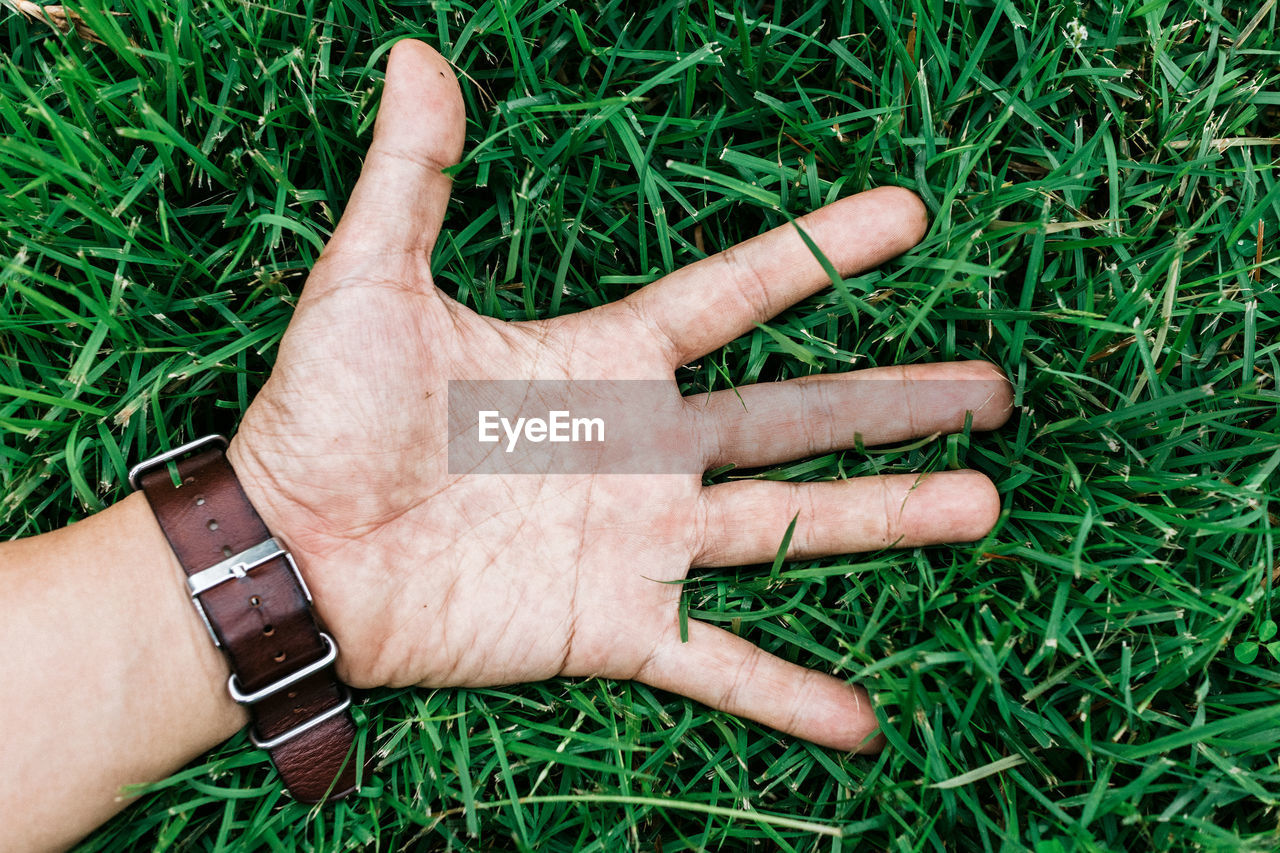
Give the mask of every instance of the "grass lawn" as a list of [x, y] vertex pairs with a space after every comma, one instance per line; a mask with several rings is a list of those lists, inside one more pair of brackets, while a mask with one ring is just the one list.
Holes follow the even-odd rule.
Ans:
[[458, 67], [469, 112], [469, 144], [435, 261], [439, 286], [485, 314], [535, 318], [591, 307], [825, 202], [879, 184], [907, 185], [923, 196], [934, 218], [925, 242], [895, 263], [817, 295], [682, 373], [688, 391], [898, 362], [986, 358], [1003, 365], [1017, 385], [1017, 414], [1003, 431], [807, 459], [761, 475], [797, 480], [975, 466], [998, 483], [1006, 512], [981, 544], [870, 554], [695, 575], [684, 595], [691, 616], [731, 626], [775, 653], [868, 685], [891, 745], [880, 757], [846, 757], [634, 683], [562, 680], [495, 690], [373, 690], [360, 708], [380, 770], [358, 799], [313, 813], [284, 797], [265, 756], [241, 735], [147, 794], [85, 843], [85, 850], [152, 848], [263, 850], [429, 847], [544, 850], [848, 849], [927, 850], [1275, 849], [1280, 843], [1280, 646], [1271, 596], [1280, 564], [1280, 173], [1280, 8], [1275, 1], [1163, 0], [780, 3], [664, 2], [645, 15], [620, 2], [603, 3], [117, 0], [107, 8], [75, 5], [102, 44], [58, 33], [0, 3], [0, 528], [15, 537], [55, 528], [121, 497], [128, 463], [206, 431], [230, 431], [267, 374], [307, 272], [339, 217], [368, 143], [390, 42], [410, 34], [434, 44]]

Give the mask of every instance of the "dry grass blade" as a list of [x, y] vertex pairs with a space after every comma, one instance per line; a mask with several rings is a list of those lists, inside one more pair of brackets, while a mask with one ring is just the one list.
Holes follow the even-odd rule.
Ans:
[[1120, 221], [1115, 219], [1094, 219], [1092, 220], [1078, 220], [1042, 223], [1030, 221], [993, 220], [990, 226], [997, 229], [1014, 228], [1020, 228], [1025, 231], [1033, 231], [1042, 228], [1046, 234], [1054, 234], [1068, 231], [1091, 228], [1104, 228]]
[[64, 33], [74, 30], [79, 37], [98, 44], [104, 44], [103, 40], [90, 28], [76, 12], [67, 9], [61, 5], [48, 5], [44, 6], [25, 0], [6, 0], [16, 11], [31, 19], [43, 22]]
[[[1240, 137], [1219, 138], [1211, 139], [1210, 143], [1220, 154], [1233, 147], [1254, 146], [1268, 146], [1280, 144], [1280, 137], [1268, 137], [1242, 136]], [[1169, 147], [1176, 150], [1186, 149], [1199, 143], [1193, 140], [1176, 140], [1168, 143]]]
[[1261, 282], [1262, 278], [1263, 249], [1264, 229], [1265, 224], [1263, 220], [1258, 220], [1257, 232], [1255, 260], [1255, 269], [1253, 270], [1252, 277], [1255, 282]]

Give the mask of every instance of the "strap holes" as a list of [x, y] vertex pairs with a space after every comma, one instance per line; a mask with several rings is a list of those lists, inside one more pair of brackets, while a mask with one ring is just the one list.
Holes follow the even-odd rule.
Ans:
[[261, 604], [261, 600], [259, 596], [254, 595], [249, 598], [249, 604], [254, 607], [257, 607]]
[[263, 636], [272, 636], [275, 632], [274, 625], [268, 624], [263, 627]]
[[299, 693], [295, 690], [287, 692], [287, 698], [292, 699], [296, 699]]
[[275, 662], [280, 663], [284, 662], [287, 656], [285, 651], [281, 650], [273, 658]]
[[216, 520], [212, 519], [208, 521], [207, 526], [210, 531], [216, 531], [219, 526]]
[[230, 557], [233, 555], [233, 551], [231, 547], [223, 545], [222, 549], [222, 553], [224, 557]]
[[294, 715], [302, 713], [303, 709], [301, 706], [294, 706], [293, 711]]
[[186, 484], [190, 484], [194, 482], [194, 477], [192, 476], [188, 476], [182, 480]]
[[194, 503], [198, 506], [203, 506], [206, 502], [205, 496], [197, 496]]

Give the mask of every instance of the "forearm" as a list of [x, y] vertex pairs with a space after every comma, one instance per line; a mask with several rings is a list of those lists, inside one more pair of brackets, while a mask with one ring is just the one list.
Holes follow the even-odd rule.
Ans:
[[142, 494], [134, 494], [105, 511], [60, 530], [37, 537], [0, 544], [0, 682], [6, 685], [7, 700], [0, 704], [0, 814], [23, 817], [0, 821], [0, 851], [67, 847], [128, 803], [121, 786], [158, 780], [234, 734], [248, 719], [231, 700], [225, 687], [229, 671], [186, 596], [182, 572]]

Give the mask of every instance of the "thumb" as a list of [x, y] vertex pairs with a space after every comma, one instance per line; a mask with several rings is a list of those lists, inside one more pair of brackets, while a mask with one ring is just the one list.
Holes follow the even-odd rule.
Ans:
[[683, 695], [713, 707], [741, 716], [821, 745], [849, 751], [878, 752], [883, 746], [883, 737], [876, 734], [878, 725], [866, 690], [825, 674], [792, 664], [770, 654], [730, 632], [693, 620], [688, 623], [688, 642], [681, 642], [677, 634], [660, 644], [636, 678], [649, 685]]
[[395, 44], [388, 57], [385, 86], [371, 144], [363, 168], [338, 227], [330, 242], [330, 248], [345, 253], [421, 253], [429, 257], [438, 236], [450, 193], [451, 181], [441, 170], [459, 162], [465, 138], [465, 110], [458, 82], [445, 58], [423, 42], [402, 40]]

